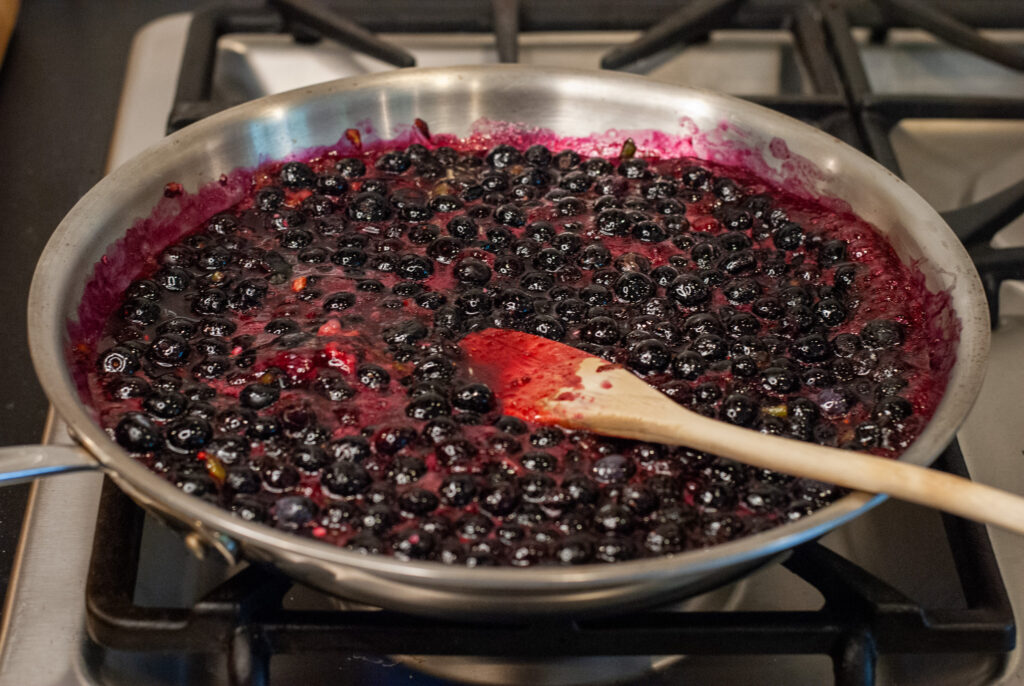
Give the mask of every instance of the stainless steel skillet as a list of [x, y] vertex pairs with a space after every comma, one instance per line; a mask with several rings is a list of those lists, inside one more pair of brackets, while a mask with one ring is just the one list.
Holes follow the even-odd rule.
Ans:
[[828, 135], [782, 115], [736, 99], [620, 74], [506, 66], [399, 71], [327, 83], [247, 103], [181, 130], [120, 167], [84, 196], [55, 231], [38, 264], [29, 298], [29, 333], [35, 370], [56, 411], [69, 424], [82, 449], [30, 446], [0, 450], [0, 470], [23, 478], [75, 468], [100, 468], [145, 508], [230, 558], [269, 561], [299, 580], [340, 595], [394, 609], [446, 617], [503, 618], [603, 611], [695, 593], [728, 580], [862, 513], [884, 498], [855, 493], [806, 518], [732, 543], [664, 558], [574, 568], [466, 569], [361, 555], [244, 521], [215, 506], [185, 494], [125, 454], [93, 420], [92, 411], [81, 402], [67, 360], [69, 322], [75, 322], [86, 281], [94, 266], [138, 219], [149, 216], [169, 181], [180, 182], [189, 193], [216, 181], [222, 173], [336, 141], [353, 125], [387, 139], [397, 126], [422, 118], [435, 131], [466, 135], [480, 119], [510, 121], [579, 137], [611, 130], [653, 130], [689, 141], [695, 153], [713, 160], [745, 159], [776, 180], [802, 184], [809, 192], [844, 199], [855, 212], [887, 234], [904, 261], [917, 263], [931, 290], [949, 292], [949, 308], [937, 319], [956, 356], [944, 399], [927, 428], [901, 459], [929, 464], [948, 443], [967, 414], [982, 381], [989, 337], [987, 309], [980, 281], [964, 249], [932, 208], [884, 168]]

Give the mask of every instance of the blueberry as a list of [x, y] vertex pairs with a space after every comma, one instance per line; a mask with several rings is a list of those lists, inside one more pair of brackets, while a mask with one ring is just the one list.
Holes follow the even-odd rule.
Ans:
[[384, 154], [379, 157], [375, 163], [376, 169], [385, 173], [392, 174], [400, 174], [408, 169], [411, 165], [412, 161], [406, 152], [396, 151], [392, 151]]
[[97, 368], [102, 372], [116, 374], [132, 374], [139, 369], [139, 364], [138, 353], [134, 348], [124, 345], [119, 344], [101, 353], [97, 360]]
[[527, 424], [522, 420], [514, 416], [502, 415], [494, 422], [494, 426], [499, 430], [514, 435], [520, 435], [525, 434], [529, 430]]
[[226, 470], [224, 481], [224, 489], [233, 494], [254, 494], [259, 492], [262, 488], [262, 483], [258, 474], [247, 466], [243, 467], [236, 467]]
[[191, 282], [191, 278], [186, 270], [175, 266], [168, 266], [161, 269], [153, 276], [157, 283], [164, 289], [171, 292], [181, 292], [187, 289]]
[[540, 451], [532, 451], [523, 454], [519, 461], [523, 468], [535, 472], [554, 472], [558, 467], [558, 459], [549, 453]]
[[398, 505], [399, 509], [402, 513], [413, 517], [426, 515], [434, 511], [440, 504], [440, 500], [437, 495], [428, 490], [420, 488], [414, 488], [405, 492], [398, 497]]
[[[482, 289], [476, 288], [471, 288], [460, 294], [455, 301], [456, 323], [460, 321], [463, 315], [473, 316], [490, 312], [493, 306], [493, 300], [490, 294]], [[441, 326], [440, 317], [444, 312], [444, 318], [448, 320], [448, 308], [441, 308], [435, 316], [435, 326]]]
[[707, 333], [697, 336], [691, 344], [691, 350], [701, 356], [704, 360], [712, 362], [725, 359], [729, 353], [728, 345], [724, 338], [716, 334]]
[[490, 411], [494, 407], [495, 401], [494, 393], [487, 385], [480, 383], [471, 383], [457, 389], [453, 397], [453, 405], [457, 408], [468, 411], [483, 413]]
[[187, 403], [186, 397], [180, 393], [168, 390], [154, 389], [152, 393], [143, 400], [142, 406], [149, 414], [162, 419], [166, 419], [178, 416], [183, 413]]
[[800, 379], [796, 372], [792, 370], [780, 367], [769, 367], [762, 372], [760, 385], [763, 390], [769, 393], [777, 395], [786, 394], [794, 391], [798, 389], [800, 385]]
[[611, 263], [612, 259], [611, 253], [607, 247], [600, 243], [593, 243], [584, 247], [579, 256], [578, 263], [581, 268], [588, 270], [595, 270], [606, 266]]
[[393, 455], [416, 441], [418, 434], [416, 430], [405, 426], [386, 426], [377, 430], [374, 435], [372, 441], [373, 448], [377, 453], [387, 455]]
[[831, 347], [825, 337], [820, 334], [814, 333], [797, 339], [793, 343], [790, 350], [792, 355], [797, 359], [804, 362], [819, 362], [828, 358], [831, 352]]
[[432, 393], [427, 393], [419, 396], [412, 400], [406, 407], [406, 415], [415, 420], [424, 421], [451, 414], [451, 406], [442, 396]]
[[753, 270], [757, 265], [757, 261], [752, 251], [748, 250], [741, 250], [724, 256], [719, 263], [719, 268], [731, 275], [739, 274]]
[[356, 462], [346, 461], [338, 461], [324, 471], [320, 481], [322, 486], [327, 493], [339, 497], [344, 497], [362, 494], [368, 490], [372, 480], [366, 469]]
[[623, 176], [629, 179], [637, 179], [644, 178], [649, 175], [648, 165], [645, 160], [638, 158], [628, 158], [622, 160], [618, 167], [618, 173]]
[[884, 421], [901, 421], [909, 417], [913, 414], [913, 405], [903, 397], [893, 395], [884, 398], [876, 405], [873, 414], [876, 419]]
[[865, 346], [872, 349], [888, 349], [901, 345], [904, 337], [903, 328], [900, 324], [892, 320], [876, 319], [865, 324], [861, 329], [860, 338]]
[[336, 372], [332, 370], [323, 370], [311, 385], [313, 391], [333, 402], [339, 402], [350, 398], [355, 395], [355, 390]]
[[610, 317], [604, 316], [598, 316], [592, 318], [586, 322], [580, 330], [579, 335], [581, 340], [591, 343], [602, 345], [611, 345], [615, 343], [619, 340], [621, 335], [616, 321]]
[[326, 449], [327, 455], [336, 462], [361, 462], [370, 457], [372, 453], [368, 439], [361, 436], [347, 436], [333, 440], [327, 444]]
[[154, 339], [146, 353], [146, 357], [157, 365], [164, 367], [177, 367], [187, 364], [191, 351], [191, 347], [183, 336], [175, 334], [163, 334]]
[[584, 171], [579, 170], [566, 173], [559, 182], [559, 187], [575, 194], [581, 194], [586, 192], [590, 187], [593, 182], [592, 178]]
[[325, 311], [332, 312], [340, 312], [348, 309], [356, 304], [356, 294], [347, 292], [340, 292], [328, 296], [323, 301], [322, 306]]
[[555, 313], [562, 321], [573, 324], [581, 322], [585, 320], [589, 305], [579, 299], [571, 298], [558, 302], [555, 306]]
[[281, 206], [285, 199], [284, 191], [279, 188], [270, 186], [262, 189], [257, 192], [255, 198], [254, 203], [257, 208], [265, 212], [270, 212]]
[[709, 187], [712, 176], [708, 170], [698, 166], [691, 166], [684, 169], [680, 176], [683, 183], [687, 188], [694, 189], [705, 189]]
[[356, 372], [357, 377], [360, 383], [372, 390], [385, 390], [390, 382], [390, 376], [385, 369], [377, 365], [369, 363], [365, 363], [358, 366]]
[[208, 422], [196, 416], [186, 416], [171, 423], [166, 429], [167, 443], [174, 450], [182, 452], [194, 452], [204, 447], [212, 437], [213, 433], [212, 428]]
[[556, 272], [562, 269], [566, 266], [567, 262], [566, 256], [564, 252], [556, 247], [542, 249], [534, 258], [534, 266], [539, 269], [550, 272]]
[[525, 225], [527, 217], [525, 212], [517, 206], [512, 204], [504, 204], [496, 208], [494, 212], [494, 216], [497, 221], [502, 224], [513, 227], [520, 227]]
[[680, 304], [686, 307], [696, 306], [708, 300], [711, 296], [711, 292], [708, 286], [696, 275], [687, 273], [681, 275], [672, 281], [666, 289], [666, 294]]
[[470, 474], [452, 474], [443, 479], [438, 489], [438, 495], [443, 503], [451, 507], [462, 507], [474, 501], [477, 491], [476, 480]]
[[356, 247], [343, 247], [331, 255], [331, 261], [335, 264], [345, 268], [356, 269], [363, 266], [366, 262], [368, 257], [365, 251]]
[[684, 549], [686, 542], [686, 538], [679, 524], [671, 522], [666, 522], [657, 525], [647, 533], [644, 542], [645, 548], [656, 555], [672, 554]]
[[407, 344], [414, 344], [425, 338], [429, 333], [427, 327], [419, 319], [406, 319], [397, 322], [385, 328], [382, 333], [382, 337], [389, 347], [395, 347]]
[[120, 310], [120, 315], [125, 321], [143, 326], [147, 326], [156, 322], [160, 315], [161, 309], [158, 304], [146, 298], [136, 297], [125, 301]]
[[725, 202], [736, 202], [741, 199], [742, 193], [738, 185], [734, 180], [727, 178], [719, 178], [712, 183], [712, 192], [721, 200]]
[[366, 167], [363, 161], [358, 158], [350, 157], [341, 159], [334, 165], [338, 172], [346, 179], [358, 178], [364, 176], [366, 172]]
[[129, 376], [116, 378], [104, 387], [109, 398], [113, 400], [126, 400], [131, 398], [144, 397], [150, 392], [150, 386], [145, 380], [139, 377]]
[[576, 152], [569, 150], [564, 150], [553, 156], [552, 165], [557, 170], [564, 172], [579, 166], [581, 162], [581, 158]]
[[613, 285], [613, 289], [617, 297], [625, 302], [636, 303], [645, 300], [655, 293], [655, 285], [650, 278], [645, 275], [638, 272], [626, 272], [617, 278]]
[[831, 266], [843, 261], [846, 257], [846, 251], [847, 247], [846, 242], [842, 240], [835, 239], [822, 242], [818, 249], [818, 257], [819, 263], [823, 266]]
[[163, 442], [159, 429], [152, 420], [140, 413], [133, 412], [123, 416], [118, 423], [114, 431], [114, 438], [119, 445], [130, 452], [137, 453], [150, 452], [160, 447]]
[[425, 257], [413, 254], [409, 254], [401, 257], [397, 264], [396, 274], [402, 278], [413, 280], [422, 280], [428, 278], [434, 271], [432, 262]]
[[485, 159], [487, 164], [495, 169], [503, 169], [512, 166], [522, 164], [524, 157], [517, 149], [507, 144], [500, 144], [491, 149], [487, 154]]
[[655, 339], [646, 339], [634, 346], [630, 351], [627, 363], [630, 369], [645, 375], [662, 373], [667, 369], [671, 361], [671, 350], [662, 341]]
[[382, 282], [374, 279], [361, 279], [356, 282], [356, 290], [360, 292], [377, 293], [384, 292], [385, 288]]
[[478, 496], [478, 502], [481, 510], [495, 517], [501, 517], [509, 514], [514, 511], [520, 500], [520, 495], [518, 490], [513, 484], [501, 483], [485, 488]]
[[630, 480], [636, 470], [635, 463], [629, 458], [621, 454], [614, 453], [600, 458], [591, 465], [591, 474], [596, 482], [603, 484], [620, 483]]
[[492, 271], [486, 262], [475, 258], [466, 257], [460, 260], [455, 265], [452, 272], [456, 280], [461, 283], [472, 286], [483, 286], [491, 279]]
[[739, 393], [735, 393], [726, 397], [722, 404], [720, 412], [722, 418], [731, 423], [741, 426], [751, 427], [759, 415], [759, 409], [758, 404], [752, 397]]
[[784, 224], [776, 230], [773, 236], [773, 241], [776, 247], [781, 250], [795, 250], [802, 245], [804, 238], [804, 233], [802, 228], [796, 223], [789, 222]]
[[844, 263], [836, 266], [833, 275], [833, 284], [837, 287], [846, 290], [853, 288], [856, 282], [858, 270], [857, 265], [850, 263]]
[[354, 197], [347, 208], [348, 216], [355, 221], [366, 222], [379, 222], [388, 218], [391, 213], [391, 208], [386, 198], [381, 193], [373, 192], [361, 192]]
[[621, 209], [609, 208], [598, 213], [596, 220], [596, 226], [601, 234], [608, 236], [624, 236], [629, 234], [632, 222], [627, 212]]
[[274, 403], [280, 398], [280, 390], [277, 386], [259, 383], [246, 385], [239, 395], [239, 401], [245, 407], [256, 409], [261, 409]]
[[659, 243], [668, 239], [669, 235], [668, 231], [656, 222], [647, 220], [638, 222], [632, 227], [631, 232], [633, 237], [638, 240], [645, 243]]
[[463, 241], [469, 242], [474, 240], [478, 237], [479, 229], [477, 224], [471, 217], [464, 215], [459, 215], [452, 218], [447, 225], [447, 230], [453, 237]]
[[222, 291], [216, 288], [207, 288], [200, 291], [193, 300], [191, 308], [193, 312], [198, 314], [209, 315], [222, 313], [228, 308], [228, 296]]
[[309, 499], [302, 496], [289, 496], [277, 499], [272, 508], [271, 512], [276, 526], [287, 531], [296, 531], [309, 525], [317, 519], [318, 507]]
[[524, 332], [550, 339], [556, 341], [560, 341], [566, 336], [566, 329], [564, 325], [558, 318], [548, 315], [539, 314], [530, 317], [523, 323], [522, 328]]
[[743, 304], [752, 302], [758, 298], [761, 294], [761, 287], [757, 282], [749, 278], [739, 278], [732, 280], [725, 284], [722, 290], [723, 293], [729, 301], [735, 304]]

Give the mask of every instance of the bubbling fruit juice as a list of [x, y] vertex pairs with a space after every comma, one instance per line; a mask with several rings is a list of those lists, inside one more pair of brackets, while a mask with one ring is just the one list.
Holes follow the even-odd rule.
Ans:
[[639, 151], [627, 140], [617, 155], [600, 156], [512, 140], [503, 142], [423, 136], [419, 141], [322, 150], [302, 160], [268, 163], [245, 176], [241, 201], [176, 230], [181, 239], [138, 261], [133, 282], [110, 302], [94, 336], [82, 336], [72, 351], [84, 392], [103, 426], [126, 451], [188, 493], [215, 502], [242, 518], [368, 553], [468, 566], [599, 563], [674, 553], [727, 541], [798, 519], [838, 498], [837, 488], [693, 451], [535, 425], [505, 415], [491, 388], [470, 378], [458, 343], [467, 333], [496, 326], [554, 339], [621, 364], [678, 402], [706, 415], [763, 432], [896, 458], [919, 434], [941, 397], [951, 360], [947, 346], [937, 346], [928, 320], [942, 296], [927, 292], [919, 272], [901, 263], [883, 236], [855, 215], [773, 185], [745, 169]]

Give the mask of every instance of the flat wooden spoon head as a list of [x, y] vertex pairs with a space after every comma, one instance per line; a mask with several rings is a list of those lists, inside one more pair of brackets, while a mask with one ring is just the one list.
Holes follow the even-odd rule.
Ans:
[[[615, 389], [623, 374], [628, 375], [634, 383], [640, 381], [621, 367], [567, 345], [529, 334], [510, 330], [489, 329], [467, 335], [459, 345], [468, 354], [471, 373], [490, 386], [502, 403], [502, 412], [529, 421], [580, 428], [588, 427], [588, 410], [607, 412], [609, 407], [608, 391]], [[639, 382], [641, 392], [653, 392], [663, 399], [668, 400], [647, 384]]]
[[764, 434], [700, 415], [683, 407], [625, 369], [567, 345], [517, 331], [490, 329], [467, 335], [459, 345], [468, 356], [471, 374], [490, 386], [502, 404], [502, 412], [530, 421], [586, 430], [610, 436], [686, 446], [760, 467], [865, 491], [883, 493], [1024, 533], [1024, 498], [948, 474], [891, 459]]

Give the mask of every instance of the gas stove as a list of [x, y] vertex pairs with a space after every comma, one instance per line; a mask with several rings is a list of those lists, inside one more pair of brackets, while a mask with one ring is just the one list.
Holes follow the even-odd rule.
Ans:
[[[904, 503], [890, 502], [739, 582], [670, 607], [607, 618], [536, 625], [488, 626], [435, 622], [362, 607], [293, 584], [270, 569], [196, 558], [192, 544], [152, 521], [99, 475], [77, 474], [35, 483], [0, 634], [0, 682], [42, 685], [201, 684], [700, 683], [757, 684], [1024, 684], [1014, 620], [1024, 607], [1024, 540]], [[762, 0], [623, 3], [598, 2], [584, 15], [570, 4], [496, 1], [480, 16], [478, 3], [336, 2], [337, 14], [319, 12], [316, 4], [292, 0], [267, 7], [217, 8], [159, 19], [136, 34], [108, 164], [114, 167], [176, 128], [237, 102], [321, 81], [408, 65], [437, 66], [505, 61], [590, 68], [622, 68], [662, 80], [727, 91], [813, 123], [880, 159], [943, 213], [973, 251], [993, 302], [994, 337], [988, 377], [973, 413], [937, 465], [1024, 494], [1024, 413], [1016, 399], [1024, 383], [1024, 283], [1024, 221], [1017, 217], [1024, 206], [1024, 76], [1019, 63], [1024, 37], [1024, 9], [1013, 2], [766, 2]], [[979, 35], [933, 12], [938, 7], [976, 26], [1001, 27]], [[52, 416], [46, 440], [68, 443], [66, 427]], [[912, 26], [925, 26], [978, 54], [951, 46]]]

